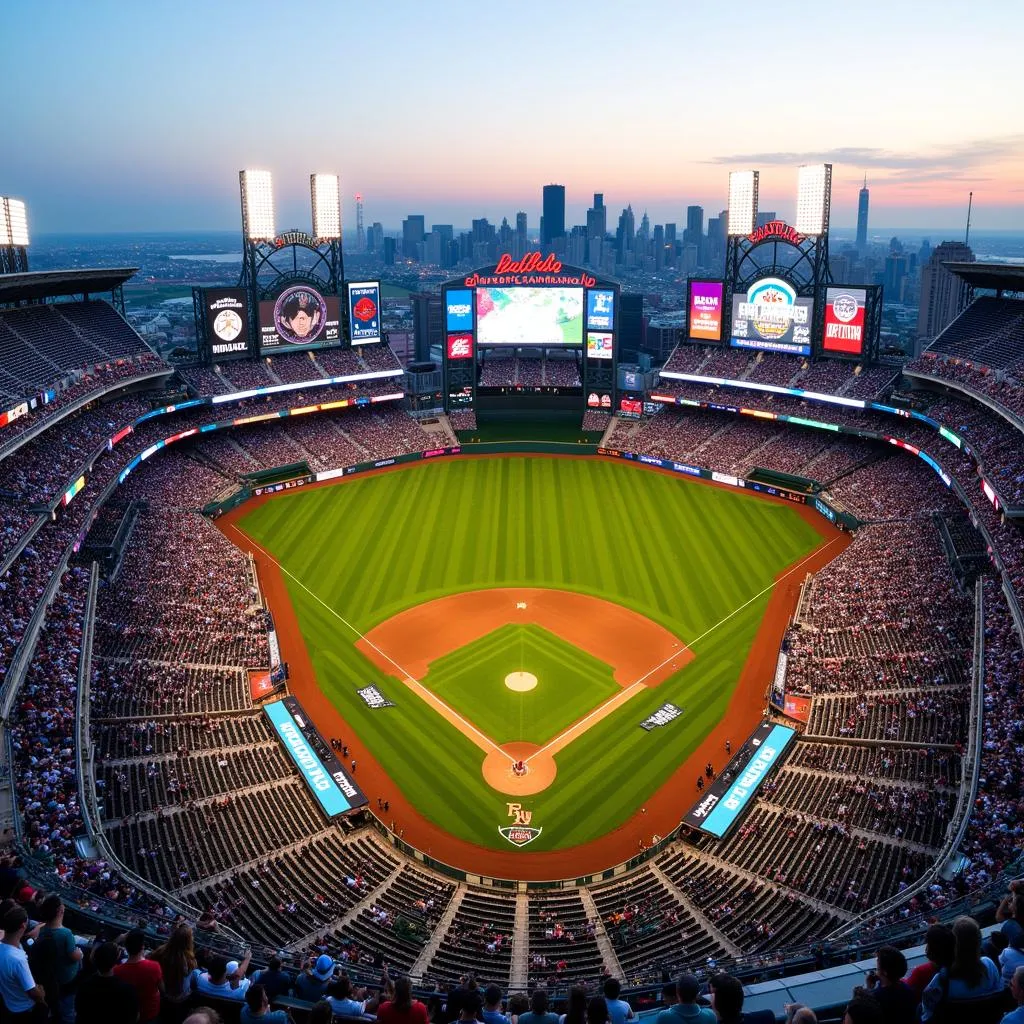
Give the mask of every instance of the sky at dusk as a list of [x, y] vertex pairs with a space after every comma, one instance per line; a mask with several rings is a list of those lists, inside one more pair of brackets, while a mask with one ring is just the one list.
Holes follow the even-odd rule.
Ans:
[[240, 228], [237, 172], [245, 166], [273, 171], [279, 226], [309, 228], [309, 172], [332, 171], [342, 175], [346, 226], [354, 224], [353, 192], [363, 192], [366, 219], [395, 230], [410, 211], [460, 228], [481, 215], [497, 223], [523, 209], [536, 231], [543, 183], [567, 185], [567, 224], [582, 223], [593, 192], [604, 192], [610, 226], [627, 202], [654, 222], [685, 222], [685, 206], [700, 203], [710, 216], [725, 207], [729, 170], [761, 170], [761, 208], [793, 218], [798, 164], [828, 161], [834, 165], [832, 226], [852, 227], [862, 176], [869, 176], [872, 225], [933, 228], [962, 225], [971, 189], [976, 228], [1024, 230], [1024, 119], [1019, 82], [1024, 19], [1023, 0], [826, 2], [704, 3], [657, 0], [628, 4], [560, 0], [472, 3], [465, 0], [277, 3], [254, 0], [145, 0], [137, 5], [95, 0], [8, 0], [3, 6], [0, 58], [7, 84], [0, 105], [5, 124], [0, 193], [26, 199], [32, 232], [215, 230]]

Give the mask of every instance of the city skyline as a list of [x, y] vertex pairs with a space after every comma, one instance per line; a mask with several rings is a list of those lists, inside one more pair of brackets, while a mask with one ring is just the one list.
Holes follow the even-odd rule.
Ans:
[[[85, 4], [9, 4], [0, 55], [11, 79], [24, 85], [4, 127], [12, 143], [0, 183], [0, 193], [26, 199], [32, 232], [230, 230], [239, 226], [237, 170], [255, 166], [274, 172], [279, 227], [308, 227], [308, 173], [317, 170], [341, 174], [345, 225], [354, 229], [354, 192], [364, 195], [366, 220], [395, 229], [410, 212], [457, 226], [527, 211], [531, 234], [538, 230], [543, 184], [564, 183], [566, 226], [584, 223], [594, 192], [603, 192], [611, 221], [628, 204], [655, 223], [685, 224], [686, 206], [701, 205], [711, 216], [727, 206], [728, 171], [751, 168], [761, 171], [761, 206], [791, 220], [799, 163], [833, 162], [833, 227], [853, 229], [864, 174], [871, 189], [871, 223], [935, 231], [965, 222], [968, 191], [974, 191], [973, 228], [1024, 230], [1024, 132], [1017, 131], [1014, 36], [1000, 27], [1017, 13], [1013, 0], [981, 0], [966, 25], [952, 3], [933, 4], [926, 19], [911, 2], [868, 0], [853, 26], [841, 26], [835, 12], [780, 0], [772, 10], [778, 30], [758, 41], [759, 7], [743, 0], [724, 10], [686, 10], [662, 0], [631, 10], [625, 44], [613, 19], [576, 0], [553, 7], [529, 1], [515, 4], [516, 18], [460, 0], [433, 11], [405, 1], [386, 5], [386, 32], [373, 47], [347, 41], [367, 29], [352, 13], [327, 2], [309, 3], [291, 24], [324, 49], [281, 48], [281, 9], [267, 2], [225, 2], [202, 8], [156, 0], [125, 18], [122, 7], [106, 0]], [[856, 72], [814, 68], [838, 46], [857, 54]], [[605, 77], [567, 55], [586, 51], [610, 63]], [[46, 74], [40, 74], [38, 44], [46, 42]], [[544, 40], [563, 40], [557, 61]]]

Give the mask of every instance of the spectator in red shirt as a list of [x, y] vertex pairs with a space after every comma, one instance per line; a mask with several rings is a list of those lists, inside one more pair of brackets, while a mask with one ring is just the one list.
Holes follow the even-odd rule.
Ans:
[[160, 1008], [160, 997], [163, 984], [163, 976], [160, 964], [144, 958], [144, 934], [139, 928], [131, 931], [124, 937], [123, 945], [129, 957], [127, 961], [114, 967], [113, 973], [116, 978], [131, 985], [136, 991], [139, 1003], [139, 1024], [149, 1024], [159, 1018]]
[[395, 993], [394, 998], [381, 1004], [377, 1010], [377, 1020], [383, 1024], [430, 1024], [426, 1007], [422, 1002], [412, 999], [410, 978], [402, 976], [394, 981]]
[[925, 954], [928, 960], [914, 969], [906, 980], [919, 1003], [924, 990], [933, 978], [941, 969], [951, 967], [955, 951], [955, 943], [952, 931], [946, 925], [934, 924], [928, 928], [926, 935]]

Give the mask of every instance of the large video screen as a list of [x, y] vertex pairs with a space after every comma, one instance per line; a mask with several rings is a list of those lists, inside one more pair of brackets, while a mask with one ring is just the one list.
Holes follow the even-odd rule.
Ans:
[[477, 346], [498, 345], [537, 346], [582, 345], [584, 321], [584, 292], [583, 288], [478, 287], [476, 291]]
[[247, 292], [243, 289], [221, 288], [206, 288], [203, 293], [206, 322], [206, 332], [213, 362], [244, 358], [255, 355], [250, 337]]
[[811, 355], [811, 330], [813, 322], [813, 299], [798, 296], [790, 284], [778, 278], [763, 278], [753, 283], [747, 291], [733, 296], [730, 344], [734, 347], [756, 349], [803, 355]]
[[688, 337], [693, 340], [720, 342], [722, 338], [722, 330], [724, 282], [718, 281], [690, 280], [689, 286], [688, 319]]
[[826, 352], [857, 356], [861, 356], [864, 348], [866, 292], [864, 289], [841, 287], [827, 287], [822, 348]]
[[347, 284], [351, 342], [353, 346], [360, 346], [382, 342], [380, 302], [380, 284], [376, 281], [369, 282], [351, 282]]
[[309, 350], [335, 346], [340, 343], [340, 303], [337, 297], [323, 295], [311, 285], [301, 284], [288, 287], [273, 301], [263, 301], [259, 303], [260, 345], [261, 354], [269, 354]]

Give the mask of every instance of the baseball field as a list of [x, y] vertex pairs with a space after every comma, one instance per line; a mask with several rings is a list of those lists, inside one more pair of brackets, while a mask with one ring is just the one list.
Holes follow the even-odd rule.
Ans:
[[[571, 850], [625, 829], [643, 841], [672, 826], [696, 795], [694, 778], [680, 779], [680, 766], [724, 736], [738, 744], [760, 716], [767, 677], [752, 679], [752, 647], [784, 580], [790, 599], [806, 571], [837, 553], [839, 536], [807, 509], [610, 460], [509, 456], [448, 459], [254, 500], [221, 523], [228, 537], [253, 552], [280, 631], [293, 689], [326, 735], [342, 737], [359, 763], [355, 774], [379, 816], [436, 857], [456, 859], [470, 849], [504, 851], [520, 857]], [[357, 691], [372, 685], [394, 706], [372, 707]], [[762, 677], [774, 664], [774, 651], [755, 665]], [[377, 808], [377, 797], [390, 801], [387, 814]], [[654, 728], [640, 725], [661, 710]], [[446, 836], [459, 850], [446, 853]]]

